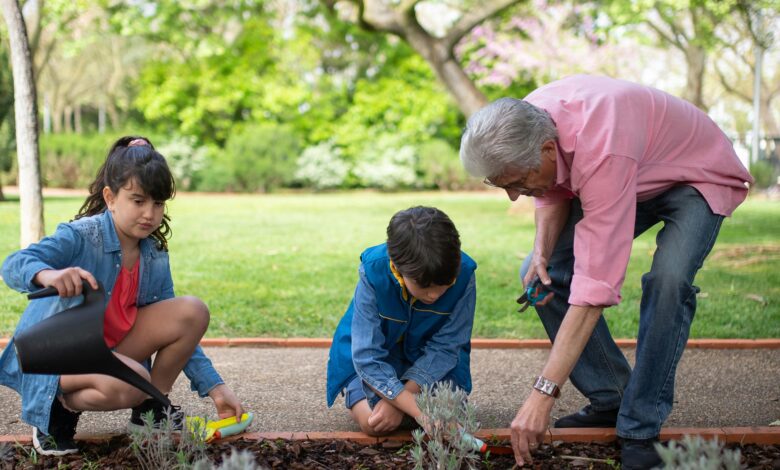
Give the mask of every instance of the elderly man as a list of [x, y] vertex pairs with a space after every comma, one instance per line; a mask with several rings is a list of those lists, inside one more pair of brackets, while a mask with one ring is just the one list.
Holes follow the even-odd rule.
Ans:
[[[579, 75], [542, 86], [522, 100], [501, 98], [470, 117], [461, 141], [460, 157], [468, 173], [485, 178], [486, 184], [504, 189], [512, 201], [522, 195], [535, 197], [536, 236], [533, 250], [520, 268], [524, 287], [537, 276], [549, 293], [535, 308], [553, 344], [548, 360], [511, 425], [512, 443], [518, 465], [531, 461], [530, 450], [542, 441], [559, 388], [568, 378], [591, 403], [577, 413], [556, 420], [555, 427], [615, 427], [621, 442], [623, 469], [650, 468], [661, 463], [653, 445], [672, 407], [676, 367], [685, 347], [696, 306], [695, 276], [714, 244], [722, 222], [745, 198], [752, 178], [739, 161], [729, 140], [707, 115], [689, 103], [655, 89], [616, 79]], [[633, 371], [611, 336], [602, 314], [604, 308], [618, 304], [633, 238], [662, 221], [650, 272], [643, 276], [636, 359]]]

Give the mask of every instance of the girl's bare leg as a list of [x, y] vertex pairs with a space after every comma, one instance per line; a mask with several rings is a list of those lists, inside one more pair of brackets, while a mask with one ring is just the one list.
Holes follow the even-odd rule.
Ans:
[[[73, 411], [106, 411], [129, 408], [138, 404], [146, 398], [146, 394], [133, 386], [113, 377], [100, 374], [83, 374], [79, 375], [64, 375], [60, 377], [60, 387], [63, 393], [62, 400], [64, 406]], [[150, 376], [147, 370], [138, 362], [120, 354], [114, 353], [121, 361], [149, 381]]]
[[206, 331], [209, 323], [209, 313], [205, 303], [194, 297], [185, 296], [162, 301], [140, 308], [134, 325], [129, 333], [116, 348], [118, 352], [140, 362], [144, 361], [156, 353], [151, 372], [151, 383], [164, 394], [169, 393], [176, 379]]

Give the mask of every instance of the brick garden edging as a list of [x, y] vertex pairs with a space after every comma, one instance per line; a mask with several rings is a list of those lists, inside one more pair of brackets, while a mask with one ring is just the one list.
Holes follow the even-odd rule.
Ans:
[[[721, 442], [747, 444], [780, 445], [780, 427], [765, 427], [686, 428], [663, 428], [659, 437], [663, 441], [681, 438], [685, 435], [697, 435], [710, 439], [717, 437]], [[254, 440], [275, 439], [298, 440], [347, 440], [362, 444], [374, 444], [388, 441], [407, 442], [413, 440], [409, 431], [401, 431], [379, 438], [369, 436], [361, 432], [252, 432], [224, 439], [228, 442], [239, 439]], [[566, 429], [549, 429], [545, 442], [557, 441], [574, 442], [611, 442], [617, 439], [614, 428], [589, 429], [585, 428], [570, 428]], [[496, 429], [483, 429], [475, 434], [482, 439], [495, 439], [505, 441], [510, 440], [510, 431], [507, 427]], [[0, 442], [26, 444], [31, 444], [31, 435], [0, 435]], [[108, 439], [113, 435], [84, 435], [78, 434], [76, 439], [94, 442]]]
[[[204, 338], [200, 344], [204, 347], [229, 347], [278, 348], [289, 347], [302, 348], [329, 348], [332, 340], [328, 338]], [[687, 343], [687, 348], [696, 349], [780, 349], [780, 338], [750, 339], [708, 339], [690, 339]], [[472, 348], [477, 349], [543, 349], [550, 348], [551, 344], [548, 339], [498, 339], [476, 338], [471, 341]], [[636, 347], [636, 339], [616, 339], [617, 346], [629, 348]], [[7, 346], [9, 338], [0, 338], [0, 348]]]

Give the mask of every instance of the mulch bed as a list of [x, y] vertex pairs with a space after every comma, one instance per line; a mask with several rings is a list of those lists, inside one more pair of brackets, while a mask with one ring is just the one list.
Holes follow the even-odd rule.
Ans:
[[[409, 454], [410, 443], [388, 442], [368, 446], [342, 440], [326, 441], [290, 441], [280, 439], [276, 440], [240, 440], [209, 445], [208, 455], [214, 463], [220, 463], [224, 454], [230, 454], [232, 448], [251, 452], [261, 468], [300, 470], [305, 469], [410, 469], [413, 462]], [[30, 456], [31, 446], [12, 445], [0, 448], [0, 468], [39, 469], [138, 468], [139, 464], [129, 446], [130, 439], [126, 436], [117, 436], [105, 441], [80, 443], [81, 453], [58, 458], [38, 456], [36, 460]], [[615, 443], [587, 443], [555, 442], [543, 445], [534, 454], [534, 464], [522, 468], [547, 469], [585, 468], [602, 469], [616, 468], [615, 462], [619, 462], [619, 445]], [[728, 448], [740, 448], [746, 468], [780, 470], [780, 445], [743, 445], [729, 444]], [[481, 469], [509, 469], [514, 467], [513, 455], [491, 455], [482, 458]]]

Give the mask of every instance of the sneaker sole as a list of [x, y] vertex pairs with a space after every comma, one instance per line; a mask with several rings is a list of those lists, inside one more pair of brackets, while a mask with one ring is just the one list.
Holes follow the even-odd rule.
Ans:
[[33, 430], [32, 440], [34, 449], [38, 454], [48, 456], [63, 456], [77, 453], [79, 449], [55, 450], [49, 450], [43, 449], [39, 440], [38, 441], [37, 431]]

